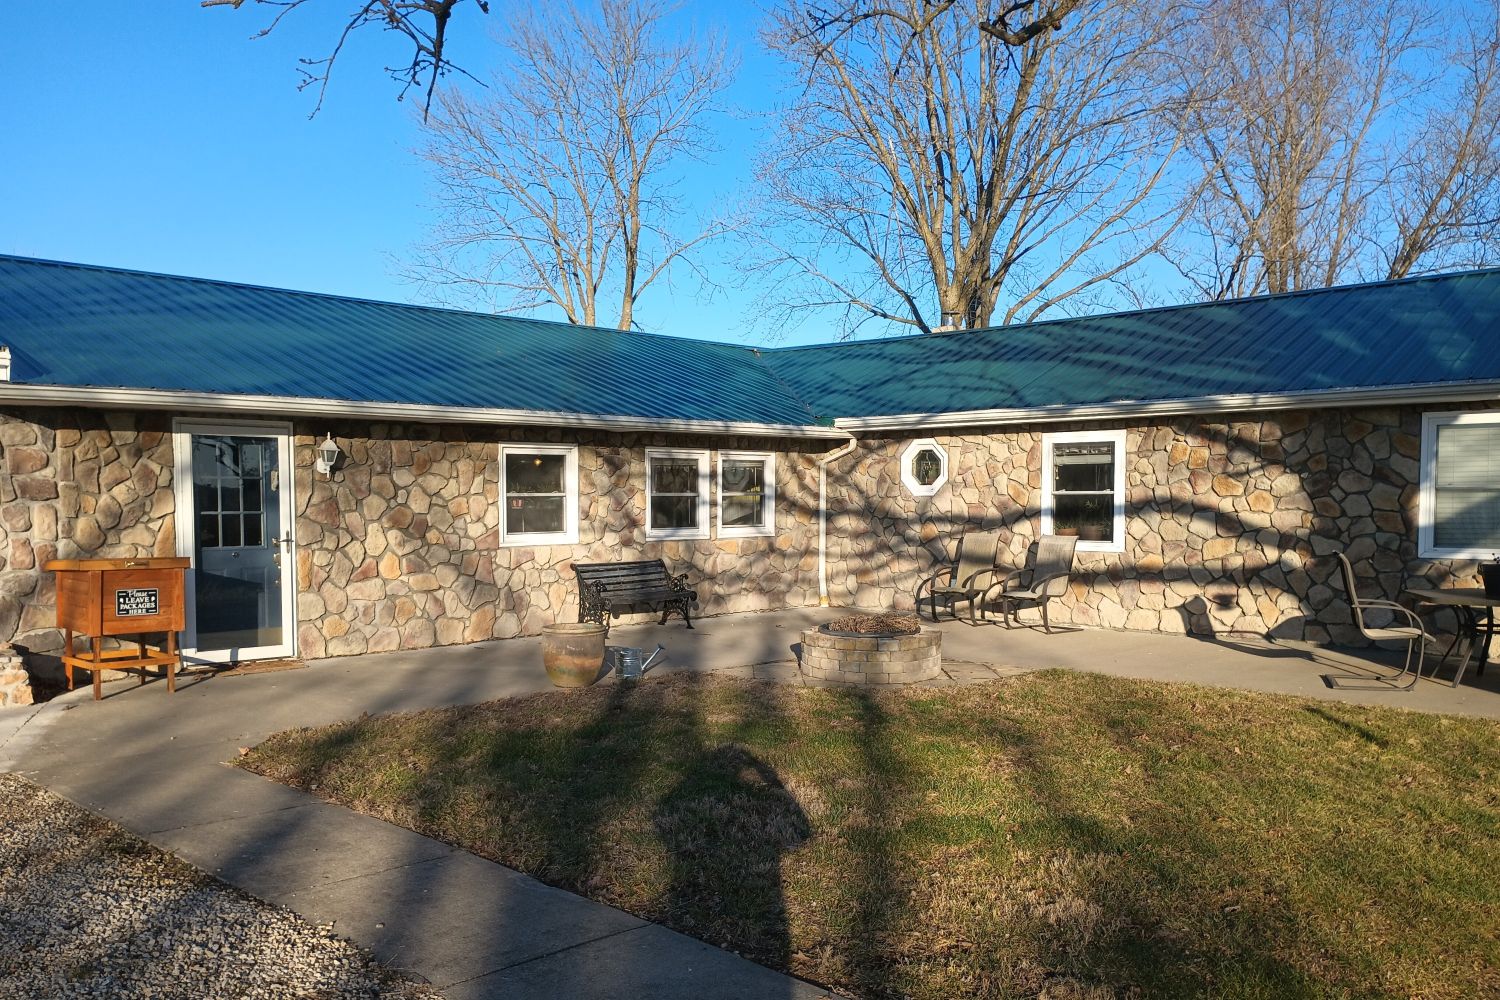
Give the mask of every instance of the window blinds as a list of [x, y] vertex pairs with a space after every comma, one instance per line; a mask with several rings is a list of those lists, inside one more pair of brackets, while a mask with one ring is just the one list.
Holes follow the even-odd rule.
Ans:
[[1435, 462], [1433, 541], [1439, 548], [1500, 550], [1500, 423], [1452, 424], [1437, 427], [1437, 453]]

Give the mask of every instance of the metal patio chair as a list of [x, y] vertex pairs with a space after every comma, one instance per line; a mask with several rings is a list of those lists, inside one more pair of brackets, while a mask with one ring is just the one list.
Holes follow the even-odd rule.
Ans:
[[1010, 628], [1012, 619], [1021, 606], [1034, 605], [1040, 610], [1044, 632], [1051, 633], [1047, 609], [1050, 600], [1065, 593], [1072, 573], [1077, 537], [1050, 535], [1040, 537], [1037, 543], [1036, 559], [1031, 569], [1017, 572], [1012, 576], [1025, 578], [1024, 583], [1012, 586], [1003, 581], [993, 601], [1000, 606], [1004, 627]]
[[938, 603], [945, 603], [953, 619], [958, 617], [956, 607], [959, 603], [969, 603], [969, 623], [976, 624], [975, 612], [984, 594], [993, 587], [1001, 536], [999, 531], [965, 532], [959, 541], [957, 560], [940, 568], [918, 584], [916, 591], [916, 602], [919, 610], [924, 599], [929, 603], [933, 622], [938, 621]]
[[[1373, 677], [1362, 675], [1324, 675], [1324, 680], [1330, 687], [1350, 689], [1369, 688], [1365, 685], [1340, 684], [1345, 680], [1371, 681], [1396, 690], [1412, 691], [1420, 678], [1428, 635], [1415, 612], [1394, 601], [1359, 597], [1353, 566], [1343, 553], [1336, 553], [1354, 624], [1363, 636], [1374, 642], [1404, 642], [1408, 645], [1402, 671], [1392, 677]], [[1366, 614], [1371, 611], [1389, 612], [1396, 620], [1411, 623], [1373, 627], [1366, 621]], [[1409, 674], [1413, 675], [1407, 683], [1397, 684]], [[1412, 662], [1415, 657], [1416, 667], [1413, 673]]]

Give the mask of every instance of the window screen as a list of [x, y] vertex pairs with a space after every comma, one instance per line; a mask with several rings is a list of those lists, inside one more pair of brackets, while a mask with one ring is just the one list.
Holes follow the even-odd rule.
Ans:
[[1109, 441], [1096, 442], [1058, 443], [1053, 445], [1052, 520], [1054, 533], [1078, 535], [1080, 540], [1114, 542], [1115, 472], [1115, 445]]
[[560, 534], [568, 531], [566, 505], [568, 501], [566, 478], [567, 456], [560, 454], [506, 452], [505, 460], [505, 497], [506, 531], [511, 534]]
[[652, 456], [649, 460], [650, 502], [651, 509], [650, 528], [658, 530], [694, 529], [699, 527], [700, 467], [698, 459], [691, 457]]

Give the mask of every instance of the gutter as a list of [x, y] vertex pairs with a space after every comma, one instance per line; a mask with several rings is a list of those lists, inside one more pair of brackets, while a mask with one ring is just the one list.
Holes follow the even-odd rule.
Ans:
[[1279, 393], [1222, 395], [1153, 401], [1125, 401], [1096, 404], [974, 410], [932, 414], [909, 414], [835, 419], [834, 427], [847, 432], [913, 430], [981, 425], [1043, 423], [1137, 417], [1171, 416], [1232, 411], [1392, 405], [1500, 399], [1500, 381], [1433, 383], [1406, 386]]
[[196, 411], [214, 413], [340, 417], [424, 423], [458, 423], [593, 429], [638, 432], [657, 432], [844, 440], [850, 435], [826, 426], [729, 421], [666, 419], [567, 412], [340, 400], [327, 398], [237, 394], [233, 395], [167, 390], [5, 383], [0, 384], [0, 405], [60, 405], [143, 410]]
[[849, 435], [846, 444], [818, 459], [819, 474], [818, 517], [818, 563], [819, 607], [830, 607], [827, 573], [827, 531], [828, 513], [827, 490], [827, 470], [830, 463], [851, 453], [859, 442], [853, 435]]

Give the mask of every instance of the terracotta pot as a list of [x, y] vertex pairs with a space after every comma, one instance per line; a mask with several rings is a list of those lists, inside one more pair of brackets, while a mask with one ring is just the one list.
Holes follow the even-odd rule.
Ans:
[[543, 626], [543, 652], [544, 666], [551, 682], [557, 687], [585, 687], [591, 685], [603, 676], [606, 631], [603, 626], [591, 623], [561, 623]]

